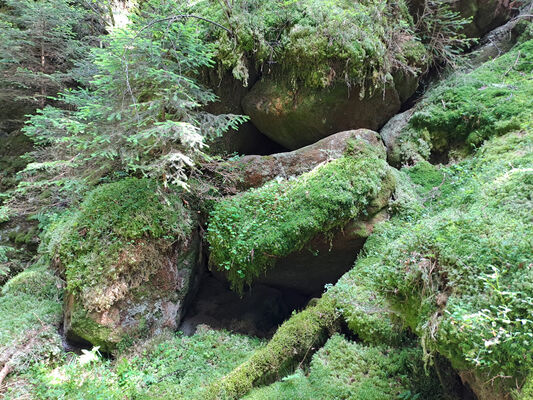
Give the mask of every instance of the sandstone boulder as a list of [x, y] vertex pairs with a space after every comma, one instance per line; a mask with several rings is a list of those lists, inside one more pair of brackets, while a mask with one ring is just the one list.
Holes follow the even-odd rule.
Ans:
[[239, 187], [243, 190], [254, 187], [258, 187], [271, 180], [281, 178], [286, 179], [298, 176], [313, 169], [319, 165], [343, 156], [351, 140], [359, 139], [363, 140], [373, 147], [377, 152], [383, 151], [383, 144], [374, 131], [363, 129], [340, 132], [312, 144], [291, 152], [278, 153], [267, 156], [251, 155], [243, 157], [236, 162], [232, 162], [228, 165], [221, 164], [220, 168], [229, 168], [238, 169], [240, 178]]
[[245, 113], [250, 116], [252, 122], [261, 132], [283, 146], [292, 150], [308, 145], [337, 132], [352, 129], [364, 128], [377, 130], [391, 117], [400, 110], [402, 100], [410, 96], [416, 88], [417, 77], [405, 75], [400, 79], [402, 88], [401, 97], [395, 86], [390, 84], [385, 88], [376, 90], [372, 95], [360, 96], [361, 88], [348, 88], [344, 82], [337, 83], [327, 88], [301, 88], [295, 90], [276, 78], [266, 77], [255, 85], [243, 99], [242, 104]]
[[288, 289], [309, 296], [320, 295], [326, 283], [333, 283], [352, 266], [356, 256], [376, 223], [387, 218], [386, 208], [395, 184], [394, 178], [385, 160], [385, 149], [376, 133], [368, 130], [358, 130], [338, 133], [315, 144], [290, 153], [261, 157], [246, 157], [236, 163], [236, 169], [242, 168], [246, 191], [223, 200], [216, 205], [210, 216], [207, 238], [210, 244], [210, 264], [228, 280], [236, 290], [242, 290], [245, 284], [259, 283], [283, 290]]

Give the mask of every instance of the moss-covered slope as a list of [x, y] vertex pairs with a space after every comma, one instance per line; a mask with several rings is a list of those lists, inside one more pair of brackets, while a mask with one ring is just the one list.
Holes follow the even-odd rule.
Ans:
[[[363, 282], [385, 297], [398, 316], [420, 336], [427, 351], [436, 351], [447, 357], [458, 370], [471, 372], [483, 382], [493, 379], [493, 391], [509, 391], [517, 382], [520, 386], [533, 367], [531, 355], [533, 280], [533, 266], [531, 254], [533, 191], [533, 132], [529, 130], [513, 132], [487, 142], [473, 158], [456, 165], [439, 169], [423, 163], [404, 171], [418, 186], [418, 195], [421, 201], [411, 214], [399, 215], [381, 226], [365, 245], [365, 254], [341, 282]], [[358, 310], [347, 304], [348, 319]]]
[[517, 46], [511, 51], [492, 61], [486, 63], [469, 73], [458, 72], [432, 89], [417, 107], [408, 124], [396, 141], [392, 159], [397, 162], [408, 162], [430, 157], [430, 153], [446, 154], [451, 148], [463, 156], [482, 144], [486, 139], [521, 129], [530, 128], [533, 117], [533, 40], [529, 40]]

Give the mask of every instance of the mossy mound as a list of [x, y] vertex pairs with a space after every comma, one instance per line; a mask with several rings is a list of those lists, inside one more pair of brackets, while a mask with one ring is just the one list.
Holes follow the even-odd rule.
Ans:
[[386, 202], [393, 185], [393, 178], [385, 161], [383, 155], [361, 140], [354, 140], [345, 156], [332, 161], [294, 179], [273, 181], [263, 186], [223, 200], [216, 205], [210, 216], [207, 237], [211, 249], [210, 262], [226, 273], [234, 288], [241, 291], [245, 283], [250, 285], [253, 279], [275, 265], [276, 259], [287, 255], [301, 249], [315, 236], [343, 226], [349, 221], [366, 214], [378, 212], [382, 205], [376, 210], [372, 210], [373, 204]]
[[429, 157], [430, 153], [445, 154], [452, 148], [460, 155], [468, 154], [473, 148], [478, 147], [487, 139], [513, 131], [531, 127], [533, 103], [533, 42], [530, 40], [515, 47], [511, 51], [492, 61], [486, 63], [469, 73], [458, 72], [431, 90], [417, 108], [403, 132], [396, 141], [395, 158], [399, 162], [417, 161]]
[[443, 393], [435, 372], [427, 374], [424, 368], [422, 349], [410, 348], [392, 348], [384, 346], [369, 346], [349, 341], [339, 334], [335, 334], [313, 357], [307, 372], [301, 369], [295, 373], [285, 377], [282, 381], [263, 388], [253, 390], [245, 399], [254, 400], [289, 399], [311, 400], [318, 399], [330, 400], [339, 399], [370, 400], [411, 399], [436, 399], [443, 398]]
[[179, 321], [191, 278], [196, 269], [198, 241], [192, 227], [192, 220], [179, 195], [171, 191], [164, 193], [157, 183], [151, 180], [130, 178], [118, 182], [102, 185], [91, 191], [77, 209], [68, 212], [52, 224], [46, 233], [43, 246], [53, 263], [65, 274], [68, 294], [65, 306], [65, 333], [72, 339], [89, 341], [107, 351], [111, 351], [123, 337], [145, 335], [159, 332], [162, 327], [175, 328]]
[[68, 291], [82, 296], [84, 306], [89, 310], [104, 310], [117, 300], [104, 290], [117, 281], [131, 277], [131, 286], [136, 286], [134, 281], [138, 278], [142, 281], [159, 268], [160, 259], [157, 255], [168, 249], [174, 241], [186, 238], [191, 228], [191, 219], [186, 211], [180, 198], [173, 193], [163, 194], [156, 182], [144, 179], [129, 178], [124, 180], [100, 186], [86, 196], [79, 208], [68, 213], [50, 226], [45, 238], [45, 249], [52, 259], [65, 273]]
[[33, 365], [42, 361], [52, 362], [59, 359], [62, 351], [61, 340], [58, 331], [62, 315], [62, 281], [45, 267], [36, 265], [20, 273], [8, 281], [2, 288], [0, 294], [0, 364], [2, 368], [6, 363], [9, 367], [9, 371], [19, 373], [23, 372]]
[[216, 42], [217, 58], [222, 66], [232, 70], [235, 77], [247, 82], [249, 74], [247, 67], [250, 59], [260, 69], [267, 71], [273, 67], [283, 75], [286, 81], [300, 84], [304, 87], [325, 87], [336, 81], [382, 87], [384, 83], [392, 80], [392, 71], [395, 66], [404, 65], [412, 69], [428, 60], [424, 47], [413, 36], [413, 22], [404, 1], [390, 2], [379, 0], [353, 2], [344, 0], [318, 1], [314, 0], [253, 2], [238, 0], [226, 8], [224, 3], [202, 0], [183, 7], [183, 12], [206, 17], [228, 27], [234, 36], [212, 24], [206, 26], [208, 36]]
[[[402, 171], [416, 184], [417, 192], [411, 196], [421, 202], [409, 213], [404, 213], [377, 227], [365, 246], [364, 254], [342, 282], [364, 282], [367, 288], [384, 296], [394, 312], [419, 336], [427, 352], [436, 351], [448, 358], [457, 370], [466, 371], [480, 382], [493, 381], [490, 391], [494, 393], [509, 393], [512, 385], [523, 383], [533, 367], [530, 349], [533, 330], [531, 311], [533, 297], [531, 247], [533, 232], [530, 219], [533, 209], [532, 149], [533, 133], [528, 130], [511, 133], [488, 141], [474, 157], [456, 165], [439, 169], [426, 164]], [[512, 381], [497, 377], [512, 376]]]

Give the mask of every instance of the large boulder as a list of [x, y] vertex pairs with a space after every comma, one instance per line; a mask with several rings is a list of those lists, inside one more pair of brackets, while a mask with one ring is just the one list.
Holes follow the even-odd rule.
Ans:
[[[350, 268], [358, 252], [371, 232], [375, 223], [387, 218], [385, 209], [394, 186], [394, 178], [385, 161], [385, 149], [375, 132], [360, 130], [339, 133], [312, 146], [290, 153], [286, 156], [275, 155], [256, 160], [257, 166], [268, 165], [264, 174], [248, 174], [248, 181], [256, 185], [271, 179], [264, 185], [223, 200], [216, 205], [210, 216], [207, 237], [210, 244], [210, 261], [217, 271], [221, 271], [237, 290], [242, 290], [245, 284], [262, 283], [282, 289], [291, 289], [307, 295], [319, 294], [326, 283], [333, 283]], [[302, 161], [302, 166], [295, 163], [298, 158]]]
[[305, 87], [294, 89], [280, 79], [268, 77], [257, 83], [243, 99], [242, 105], [245, 112], [260, 131], [278, 143], [289, 149], [295, 149], [308, 145], [337, 132], [352, 129], [364, 128], [378, 130], [386, 121], [400, 110], [402, 99], [410, 96], [416, 88], [417, 77], [406, 74], [401, 80], [401, 96], [394, 83], [361, 97], [361, 87], [349, 89], [343, 81], [326, 88], [317, 88]]
[[105, 351], [110, 351], [125, 337], [147, 336], [158, 333], [165, 328], [175, 329], [181, 320], [191, 287], [195, 285], [194, 279], [200, 256], [200, 241], [192, 226], [192, 219], [178, 195], [160, 192], [156, 183], [149, 180], [128, 179], [100, 186], [88, 195], [78, 209], [67, 214], [52, 226], [47, 235], [45, 243], [54, 264], [66, 276], [67, 294], [65, 304], [64, 329], [67, 337], [75, 341], [86, 341], [99, 346]]
[[352, 140], [359, 139], [363, 140], [373, 147], [378, 151], [383, 148], [380, 138], [373, 131], [364, 129], [340, 132], [305, 147], [289, 152], [278, 153], [267, 156], [251, 155], [242, 157], [238, 161], [220, 165], [219, 168], [228, 170], [236, 168], [239, 172], [239, 188], [243, 190], [260, 186], [273, 179], [296, 177], [313, 169], [319, 165], [343, 156]]

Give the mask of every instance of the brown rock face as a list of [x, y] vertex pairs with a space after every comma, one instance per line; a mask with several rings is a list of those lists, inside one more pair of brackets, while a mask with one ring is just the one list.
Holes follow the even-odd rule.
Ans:
[[[82, 300], [72, 294], [68, 295], [65, 303], [64, 326], [64, 331], [68, 339], [79, 342], [84, 341], [100, 346], [103, 351], [111, 351], [125, 336], [154, 335], [166, 328], [175, 330], [183, 316], [185, 307], [189, 300], [190, 288], [196, 285], [195, 279], [201, 254], [199, 234], [194, 234], [188, 242], [154, 256], [161, 257], [160, 268], [149, 276], [145, 277], [135, 285], [127, 285], [137, 278], [126, 279], [107, 289], [105, 295], [110, 298], [114, 295], [119, 298], [103, 310], [86, 311], [82, 305]], [[107, 293], [110, 289], [115, 293]]]
[[260, 156], [256, 155], [246, 156], [234, 163], [222, 165], [221, 169], [229, 167], [238, 170], [242, 180], [239, 184], [240, 189], [244, 190], [254, 187], [258, 187], [275, 178], [288, 178], [301, 175], [330, 160], [340, 158], [344, 153], [351, 140], [356, 139], [363, 139], [384, 154], [383, 144], [377, 133], [366, 129], [360, 129], [336, 133], [315, 143], [291, 152], [280, 153], [267, 156]]
[[[245, 113], [250, 116], [252, 123], [263, 133], [274, 141], [289, 149], [295, 149], [308, 145], [335, 133], [345, 130], [363, 128], [377, 130], [391, 117], [400, 110], [401, 103], [400, 94], [394, 86], [390, 85], [382, 90], [378, 90], [370, 96], [360, 97], [360, 88], [349, 89], [344, 83], [338, 83], [329, 88], [322, 89], [302, 88], [298, 90], [291, 89], [287, 85], [272, 78], [266, 78], [258, 82], [244, 98], [242, 104]], [[402, 87], [401, 98], [409, 97], [417, 86], [405, 80], [412, 80], [417, 81], [416, 77], [404, 76], [398, 78], [398, 82]]]

